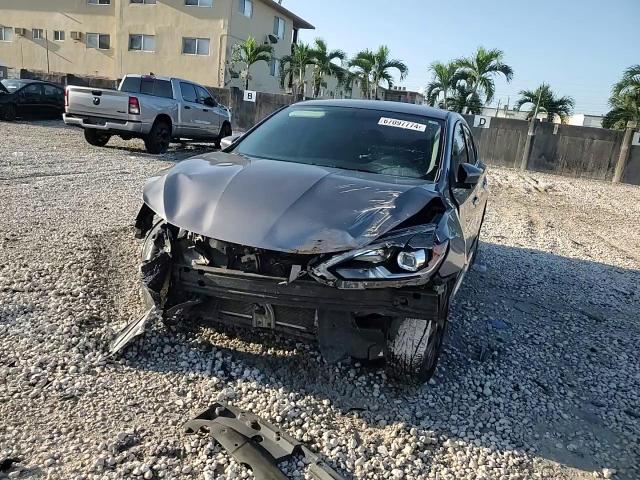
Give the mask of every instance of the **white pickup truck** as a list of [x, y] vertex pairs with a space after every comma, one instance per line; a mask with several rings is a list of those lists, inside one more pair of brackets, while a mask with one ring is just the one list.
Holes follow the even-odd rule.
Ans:
[[97, 89], [89, 87], [68, 86], [65, 91], [65, 113], [63, 117], [66, 124], [83, 128], [86, 141], [94, 146], [104, 146], [114, 134], [126, 140], [139, 137], [144, 140], [147, 151], [154, 154], [165, 152], [172, 140], [194, 140], [214, 142], [218, 148], [222, 138], [232, 135], [231, 122], [231, 114], [228, 108], [219, 104], [205, 87], [187, 80], [149, 75], [127, 75], [122, 80], [117, 90]]

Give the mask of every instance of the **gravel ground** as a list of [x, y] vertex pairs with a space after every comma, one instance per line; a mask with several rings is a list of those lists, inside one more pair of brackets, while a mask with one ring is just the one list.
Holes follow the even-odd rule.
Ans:
[[[104, 347], [113, 332], [141, 311], [136, 282], [138, 242], [133, 239], [132, 223], [139, 206], [143, 179], [204, 147], [177, 149], [157, 158], [144, 153], [142, 143], [114, 140], [104, 149], [87, 146], [80, 131], [53, 122], [0, 124], [0, 447], [0, 478], [96, 479], [129, 478], [248, 478], [252, 475], [204, 437], [182, 435], [181, 425], [215, 400], [224, 400], [269, 419], [322, 454], [347, 478], [442, 479], [640, 479], [640, 292], [640, 229], [638, 223], [640, 188], [491, 168], [492, 195], [483, 233], [479, 261], [466, 279], [453, 308], [448, 343], [437, 375], [430, 384], [417, 388], [394, 384], [377, 368], [357, 364], [325, 365], [315, 347], [267, 335], [209, 329], [170, 331], [157, 324], [120, 359], [108, 359]], [[296, 459], [285, 465], [291, 478], [305, 478], [305, 464]]]

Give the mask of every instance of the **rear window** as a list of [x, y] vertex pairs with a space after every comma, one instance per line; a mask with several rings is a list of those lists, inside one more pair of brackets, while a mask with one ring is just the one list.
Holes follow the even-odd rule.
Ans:
[[11, 93], [26, 85], [29, 82], [24, 82], [19, 80], [11, 79], [2, 79], [1, 82], [8, 92]]
[[170, 81], [150, 78], [134, 77], [126, 77], [123, 82], [121, 87], [121, 91], [129, 93], [137, 93], [149, 95], [166, 98], [173, 98], [172, 86]]
[[275, 115], [241, 141], [233, 152], [253, 157], [331, 167], [396, 176], [434, 180], [437, 175], [442, 139], [443, 123], [439, 120], [422, 116], [369, 109], [329, 106], [307, 106], [303, 104], [286, 108]]

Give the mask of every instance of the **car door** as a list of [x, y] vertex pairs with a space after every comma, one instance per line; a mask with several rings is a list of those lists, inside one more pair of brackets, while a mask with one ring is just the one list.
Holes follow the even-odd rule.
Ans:
[[61, 88], [54, 85], [47, 84], [43, 84], [44, 97], [43, 97], [46, 115], [52, 117], [56, 117], [62, 114], [64, 110], [64, 90]]
[[477, 191], [478, 185], [469, 186], [462, 183], [460, 178], [460, 166], [464, 163], [470, 163], [468, 148], [462, 122], [458, 122], [454, 128], [451, 152], [451, 191], [455, 201], [457, 203], [460, 222], [465, 240], [467, 259], [472, 251], [477, 234], [474, 230], [477, 216], [476, 210], [479, 205], [480, 201], [477, 195]]
[[469, 163], [479, 168], [483, 171], [482, 175], [480, 179], [473, 189], [473, 196], [472, 200], [473, 208], [472, 213], [473, 217], [470, 221], [470, 230], [472, 233], [474, 243], [478, 239], [488, 197], [488, 181], [486, 175], [486, 166], [480, 161], [474, 139], [469, 128], [465, 125], [462, 126], [465, 136]]
[[198, 102], [202, 108], [202, 119], [204, 123], [202, 124], [205, 136], [214, 137], [218, 136], [220, 129], [220, 115], [218, 114], [217, 103], [208, 90], [200, 86], [196, 86], [196, 90], [198, 95]]
[[43, 98], [43, 92], [42, 85], [38, 83], [31, 83], [22, 88], [18, 93], [19, 97], [19, 100], [17, 104], [17, 113], [21, 116], [35, 116], [42, 115], [44, 107]]
[[181, 115], [181, 122], [185, 136], [193, 138], [201, 138], [204, 134], [203, 122], [202, 117], [203, 113], [202, 111], [203, 107], [198, 102], [198, 94], [195, 85], [187, 82], [180, 82], [180, 89], [182, 98]]

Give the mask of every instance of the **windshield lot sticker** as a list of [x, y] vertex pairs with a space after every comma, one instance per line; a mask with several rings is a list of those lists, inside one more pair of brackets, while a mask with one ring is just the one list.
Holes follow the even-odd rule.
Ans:
[[426, 132], [427, 125], [419, 123], [397, 119], [389, 118], [385, 117], [381, 117], [378, 123], [380, 125], [399, 128], [417, 131], [422, 132]]

